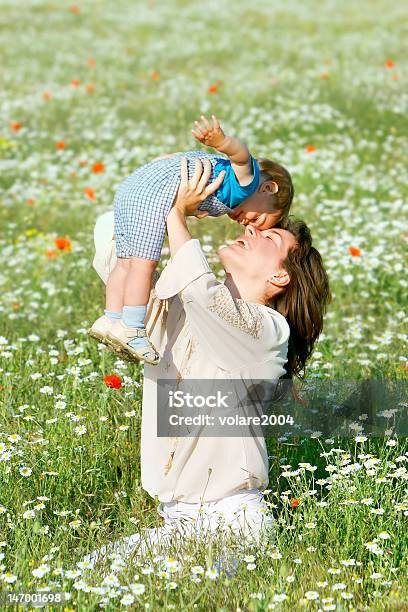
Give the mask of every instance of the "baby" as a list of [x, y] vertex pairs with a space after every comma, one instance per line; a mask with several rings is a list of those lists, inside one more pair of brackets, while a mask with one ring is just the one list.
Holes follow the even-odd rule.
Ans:
[[218, 177], [221, 185], [199, 205], [197, 216], [205, 211], [211, 216], [219, 216], [225, 214], [242, 225], [250, 224], [260, 230], [271, 228], [287, 216], [293, 197], [293, 187], [290, 175], [287, 170], [275, 162], [265, 159], [254, 159], [245, 144], [236, 138], [225, 135], [215, 114], [209, 121], [203, 114], [200, 121], [196, 121], [192, 133], [199, 142], [211, 147], [228, 157], [197, 151], [193, 151], [168, 155], [158, 158], [138, 168], [119, 185], [114, 200], [114, 229], [116, 244], [117, 264], [110, 274], [106, 287], [106, 307], [103, 315], [96, 320], [88, 332], [90, 336], [112, 348], [124, 358], [156, 364], [159, 360], [158, 352], [148, 338], [144, 324], [154, 271], [159, 260], [166, 229], [166, 217], [176, 197], [180, 181], [180, 165], [182, 156], [187, 158], [189, 178], [193, 175], [196, 158], [211, 163], [211, 182]]

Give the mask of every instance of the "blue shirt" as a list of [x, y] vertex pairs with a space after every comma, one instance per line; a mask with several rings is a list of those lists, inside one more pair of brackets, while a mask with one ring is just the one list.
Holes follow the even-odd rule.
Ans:
[[215, 193], [216, 197], [227, 206], [232, 209], [238, 206], [246, 199], [254, 193], [258, 188], [260, 169], [257, 161], [251, 156], [252, 168], [254, 176], [250, 184], [244, 186], [240, 185], [235, 174], [229, 159], [219, 158], [214, 169], [214, 180], [223, 169], [226, 173], [222, 183]]

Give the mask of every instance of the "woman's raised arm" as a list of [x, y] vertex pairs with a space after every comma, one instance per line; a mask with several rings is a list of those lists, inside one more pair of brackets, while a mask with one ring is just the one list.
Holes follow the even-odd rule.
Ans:
[[187, 241], [191, 239], [191, 235], [188, 229], [186, 221], [186, 216], [195, 216], [201, 219], [209, 214], [205, 211], [199, 211], [198, 207], [207, 197], [215, 192], [221, 184], [225, 174], [223, 170], [212, 183], [208, 184], [211, 173], [211, 163], [208, 159], [204, 161], [204, 168], [200, 159], [195, 160], [195, 171], [193, 176], [190, 180], [188, 179], [187, 158], [183, 157], [181, 160], [181, 181], [174, 204], [169, 212], [166, 220], [170, 251], [172, 258], [181, 246]]

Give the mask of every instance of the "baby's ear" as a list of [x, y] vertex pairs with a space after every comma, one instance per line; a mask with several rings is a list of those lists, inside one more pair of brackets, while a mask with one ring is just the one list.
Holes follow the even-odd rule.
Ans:
[[271, 179], [269, 179], [265, 181], [260, 185], [260, 191], [267, 192], [271, 193], [269, 194], [274, 194], [278, 192], [279, 188], [277, 183]]

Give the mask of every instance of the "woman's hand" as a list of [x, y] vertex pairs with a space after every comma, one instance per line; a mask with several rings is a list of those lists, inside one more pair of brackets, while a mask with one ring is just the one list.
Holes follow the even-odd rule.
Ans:
[[176, 253], [187, 241], [191, 240], [191, 235], [187, 227], [186, 216], [190, 216], [194, 215], [200, 218], [208, 215], [208, 211], [198, 211], [197, 208], [204, 199], [216, 191], [224, 177], [225, 173], [223, 170], [220, 174], [213, 182], [207, 185], [208, 180], [211, 174], [211, 163], [208, 159], [204, 161], [204, 168], [200, 160], [196, 159], [194, 176], [189, 181], [188, 177], [187, 158], [183, 157], [181, 160], [181, 180], [178, 192], [175, 201], [166, 218], [167, 231], [171, 257], [174, 257]]
[[177, 208], [185, 216], [194, 216], [201, 218], [208, 215], [208, 211], [198, 211], [198, 207], [207, 197], [215, 192], [220, 186], [225, 175], [225, 171], [220, 172], [217, 178], [211, 183], [207, 184], [211, 174], [211, 163], [209, 159], [204, 159], [204, 167], [199, 157], [195, 161], [195, 169], [193, 177], [189, 180], [188, 173], [187, 158], [182, 156], [181, 163], [181, 180], [176, 198], [173, 204], [173, 208]]

